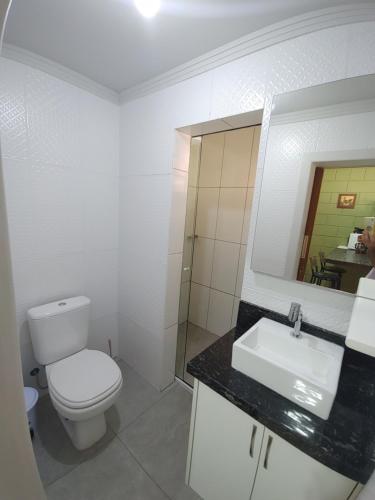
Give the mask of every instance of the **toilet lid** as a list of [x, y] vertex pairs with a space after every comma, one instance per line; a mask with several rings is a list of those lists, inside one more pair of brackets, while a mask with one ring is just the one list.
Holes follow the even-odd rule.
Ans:
[[47, 367], [47, 374], [50, 391], [65, 405], [71, 408], [81, 408], [90, 406], [97, 403], [105, 398], [115, 390], [121, 384], [122, 378], [121, 372], [117, 364], [106, 354], [100, 351], [85, 349], [77, 353], [52, 364]]

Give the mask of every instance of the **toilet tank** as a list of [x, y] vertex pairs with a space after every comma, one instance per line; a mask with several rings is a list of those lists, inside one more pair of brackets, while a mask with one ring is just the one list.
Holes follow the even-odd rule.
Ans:
[[35, 359], [42, 365], [47, 365], [73, 354], [81, 350], [86, 347], [88, 338], [89, 311], [90, 301], [87, 297], [79, 296], [65, 299], [32, 308], [27, 313], [31, 337]]

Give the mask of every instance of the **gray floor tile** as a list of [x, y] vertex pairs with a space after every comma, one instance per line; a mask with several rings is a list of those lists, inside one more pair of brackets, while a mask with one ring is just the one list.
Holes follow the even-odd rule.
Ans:
[[142, 415], [138, 419], [119, 434], [120, 438], [131, 451], [142, 466], [154, 480], [173, 500], [194, 500], [200, 498], [184, 484], [187, 452], [191, 405], [192, 396], [187, 390], [176, 384], [164, 397]]
[[123, 429], [148, 408], [161, 398], [163, 394], [155, 388], [139, 375], [131, 368], [127, 364], [120, 360], [118, 362], [123, 374], [123, 385], [122, 390], [116, 402], [106, 413], [107, 421], [113, 431], [117, 433]]
[[74, 447], [63, 426], [48, 396], [42, 398], [38, 404], [36, 409], [37, 415], [37, 428], [33, 442], [33, 446], [40, 475], [44, 484], [47, 485], [66, 474], [77, 466], [77, 465], [101, 452], [109, 443], [114, 437], [114, 433], [108, 428], [107, 433], [96, 445], [85, 451], [79, 451]]
[[169, 500], [158, 487], [147, 475], [137, 463], [120, 441], [116, 438], [100, 455], [96, 456], [80, 465], [71, 472], [48, 487], [47, 492], [48, 500]]

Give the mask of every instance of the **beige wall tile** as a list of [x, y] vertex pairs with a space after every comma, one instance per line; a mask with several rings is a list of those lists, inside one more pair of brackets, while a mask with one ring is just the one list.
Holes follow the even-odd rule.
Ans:
[[216, 230], [217, 216], [219, 197], [219, 188], [199, 188], [198, 195], [196, 225], [195, 232], [200, 236], [214, 239]]
[[241, 245], [240, 248], [239, 261], [238, 270], [237, 274], [236, 281], [235, 293], [236, 297], [241, 297], [242, 286], [243, 282], [244, 271], [246, 256], [247, 245]]
[[234, 296], [210, 288], [210, 295], [207, 325], [207, 329], [214, 334], [221, 336], [228, 332], [231, 328], [233, 307], [234, 301]]
[[222, 167], [225, 133], [218, 133], [205, 136], [202, 139], [202, 145], [199, 178], [198, 183], [200, 187], [219, 187], [220, 183]]
[[243, 244], [247, 244], [249, 231], [251, 212], [252, 204], [253, 200], [254, 188], [249, 188], [247, 191], [245, 208], [243, 226], [242, 230], [241, 243]]
[[205, 329], [207, 325], [207, 321], [209, 298], [209, 288], [195, 283], [191, 283], [190, 301], [189, 308], [189, 321]]
[[223, 160], [223, 166], [221, 180], [221, 187], [247, 187], [249, 178], [251, 155], [254, 131], [254, 128], [245, 128], [226, 132]]
[[251, 163], [250, 172], [248, 186], [250, 187], [254, 187], [255, 185], [256, 174], [258, 157], [259, 151], [259, 144], [260, 140], [261, 126], [258, 126], [254, 128], [253, 148], [252, 146]]
[[231, 294], [235, 293], [237, 275], [240, 251], [240, 245], [235, 243], [230, 243], [217, 240], [215, 242], [212, 273], [211, 286], [212, 288]]
[[217, 218], [216, 239], [232, 242], [240, 243], [241, 241], [247, 190], [246, 188], [221, 188], [220, 192], [218, 214]]
[[204, 285], [209, 287], [211, 280], [213, 259], [214, 249], [214, 240], [200, 237], [195, 240], [194, 247], [193, 263], [192, 274], [192, 281], [199, 284]]

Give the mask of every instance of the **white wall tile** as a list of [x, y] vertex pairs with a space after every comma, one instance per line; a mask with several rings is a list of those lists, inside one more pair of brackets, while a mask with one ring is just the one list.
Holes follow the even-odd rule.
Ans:
[[112, 355], [117, 357], [119, 354], [118, 342], [119, 330], [118, 313], [98, 318], [90, 322], [89, 331], [88, 348], [102, 351], [109, 355], [109, 347], [108, 340], [111, 339]]
[[220, 191], [218, 211], [216, 233], [216, 239], [232, 242], [239, 243], [241, 242], [241, 238], [243, 223], [246, 200], [247, 188], [221, 188]]
[[214, 239], [216, 230], [218, 206], [219, 200], [219, 188], [199, 188], [198, 192], [197, 211], [195, 233], [203, 237]]
[[240, 249], [240, 245], [235, 243], [230, 243], [217, 240], [215, 242], [213, 263], [212, 274], [211, 287], [218, 290], [234, 295], [236, 287], [236, 282], [238, 269]]
[[209, 300], [209, 288], [192, 282], [191, 285], [190, 297], [189, 314], [189, 321], [205, 329], [207, 324], [207, 319]]
[[118, 248], [119, 208], [119, 197], [118, 178], [109, 175], [107, 176], [95, 174], [88, 176], [83, 174], [79, 180], [80, 184], [80, 192], [83, 199], [83, 245], [86, 250], [112, 250]]
[[211, 119], [215, 119], [246, 112], [257, 109], [261, 109], [263, 106], [267, 76], [267, 59], [263, 51], [244, 57], [215, 69], [213, 73], [213, 85], [212, 98]]
[[121, 226], [119, 259], [120, 263], [120, 310], [126, 315], [147, 331], [164, 327], [164, 314], [167, 268], [168, 243], [171, 189], [171, 175], [148, 175], [146, 176], [136, 176], [122, 177], [120, 183], [120, 221]]
[[248, 188], [246, 195], [246, 201], [244, 215], [242, 231], [241, 239], [241, 243], [243, 244], [247, 244], [249, 233], [249, 229], [251, 213], [252, 206], [253, 202], [254, 188]]
[[234, 301], [232, 316], [232, 321], [231, 328], [232, 328], [236, 327], [238, 314], [240, 302], [240, 298], [236, 297], [235, 296]]
[[[79, 97], [79, 91], [74, 87], [60, 80], [35, 69], [29, 68], [27, 72], [25, 86], [26, 104], [28, 120], [28, 133], [31, 159], [35, 162], [39, 162], [73, 168], [79, 167], [79, 147], [81, 134], [83, 130], [81, 120], [82, 102]], [[93, 142], [97, 141], [96, 137]]]
[[249, 178], [248, 187], [254, 187], [255, 185], [256, 176], [258, 164], [259, 151], [260, 141], [261, 130], [261, 126], [254, 127], [253, 145], [251, 155], [251, 162]]
[[242, 286], [243, 282], [243, 278], [245, 269], [245, 265], [247, 246], [245, 245], [241, 245], [240, 248], [238, 270], [236, 278], [235, 293], [236, 297], [241, 297]]
[[168, 253], [183, 253], [185, 218], [187, 211], [191, 206], [187, 207], [187, 199], [188, 173], [185, 171], [177, 170], [173, 169], [172, 176], [172, 195], [171, 216], [169, 230], [169, 242]]
[[163, 390], [164, 389], [174, 382], [175, 376], [176, 357], [178, 325], [175, 324], [164, 330], [163, 343], [164, 350], [162, 356], [162, 372], [160, 382], [160, 389]]
[[191, 137], [181, 132], [177, 131], [175, 136], [175, 140], [173, 160], [173, 168], [187, 172], [190, 170], [190, 162], [189, 160], [190, 156], [190, 151]]
[[217, 335], [221, 336], [228, 332], [231, 328], [234, 300], [234, 296], [210, 288], [209, 306], [207, 322], [207, 330]]
[[27, 68], [26, 66], [4, 58], [0, 58], [0, 118], [1, 140], [2, 158], [27, 159], [29, 156], [27, 130], [27, 119], [25, 97], [25, 80]]
[[[95, 330], [95, 345], [100, 346], [110, 329], [114, 345], [118, 342], [114, 319], [118, 309], [118, 234], [119, 110], [117, 106], [33, 68], [0, 57], [0, 131], [2, 148], [7, 207], [16, 299], [17, 321], [23, 352], [23, 370], [28, 382], [35, 384], [35, 380], [28, 377], [28, 372], [36, 364], [32, 353], [26, 317], [27, 308], [61, 298], [85, 294], [91, 298]], [[103, 330], [98, 326], [102, 320]]]
[[107, 251], [92, 251], [85, 253], [84, 258], [85, 282], [85, 293], [91, 300], [91, 315], [92, 319], [97, 319], [103, 316], [111, 315], [118, 312], [118, 255], [116, 250], [109, 250]]
[[182, 252], [181, 254], [170, 254], [168, 257], [166, 298], [165, 303], [165, 328], [167, 328], [178, 322], [179, 302], [179, 295], [178, 291], [180, 290], [181, 278]]
[[189, 179], [188, 181], [189, 187], [198, 187], [199, 169], [200, 164], [201, 146], [202, 141], [200, 137], [192, 137], [191, 140], [190, 152], [189, 165]]
[[119, 356], [136, 371], [149, 381], [155, 387], [160, 390], [162, 379], [162, 369], [164, 337], [164, 331], [154, 328], [151, 330], [144, 328], [125, 315], [120, 312], [119, 335]]
[[194, 251], [192, 273], [192, 281], [201, 285], [210, 286], [212, 271], [213, 260], [214, 246], [214, 240], [201, 237], [199, 237], [195, 240], [194, 247]]

